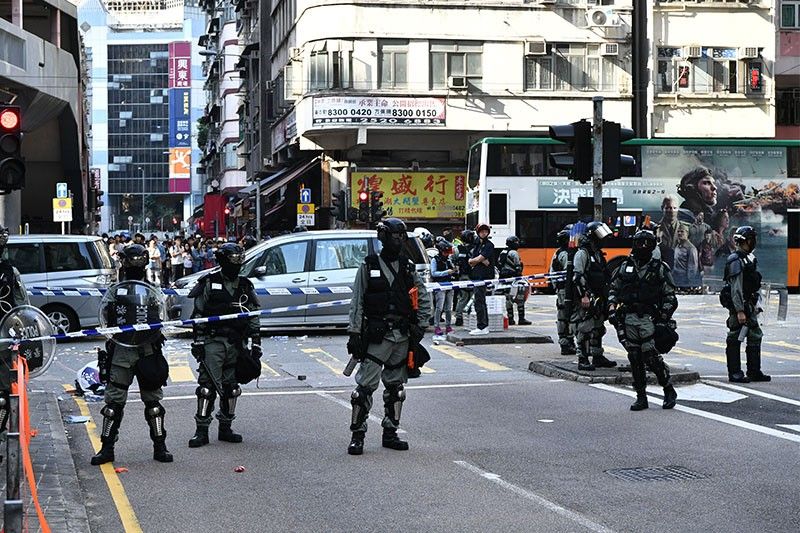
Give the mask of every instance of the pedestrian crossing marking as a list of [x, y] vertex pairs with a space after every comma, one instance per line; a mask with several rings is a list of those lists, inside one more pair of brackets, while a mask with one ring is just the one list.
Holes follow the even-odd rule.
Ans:
[[431, 347], [438, 351], [453, 358], [467, 363], [472, 364], [489, 371], [506, 371], [511, 370], [507, 367], [475, 356], [451, 346], [440, 345]]

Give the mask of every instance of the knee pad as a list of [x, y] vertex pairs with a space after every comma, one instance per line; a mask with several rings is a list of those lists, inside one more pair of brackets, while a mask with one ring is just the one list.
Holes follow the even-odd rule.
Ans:
[[156, 402], [145, 402], [145, 416], [147, 420], [163, 417], [165, 413], [165, 409], [159, 402], [155, 401]]
[[371, 397], [373, 391], [359, 385], [353, 391], [351, 394], [351, 405], [365, 406], [367, 402], [369, 397]]
[[123, 405], [112, 403], [111, 404], [107, 404], [100, 410], [102, 417], [114, 420], [118, 420], [122, 418], [124, 409]]
[[208, 399], [208, 400], [216, 398], [216, 391], [210, 388], [202, 386], [197, 386], [195, 393], [198, 398]]
[[384, 396], [385, 396], [384, 400], [388, 402], [400, 401], [404, 401], [406, 395], [403, 384], [399, 384], [395, 385], [385, 385]]
[[224, 384], [223, 389], [224, 393], [227, 398], [236, 398], [241, 395], [242, 391], [238, 384]]

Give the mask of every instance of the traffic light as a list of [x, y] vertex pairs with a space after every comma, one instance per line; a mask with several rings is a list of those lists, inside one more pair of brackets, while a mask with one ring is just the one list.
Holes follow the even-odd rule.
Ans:
[[607, 182], [618, 179], [621, 177], [623, 167], [631, 167], [635, 165], [635, 160], [631, 155], [622, 154], [622, 148], [621, 143], [634, 138], [635, 134], [633, 130], [626, 128], [622, 128], [618, 123], [607, 121], [603, 121], [603, 152], [602, 156], [603, 170], [603, 182]]
[[380, 221], [386, 214], [386, 210], [383, 209], [383, 192], [379, 191], [371, 191], [370, 196], [370, 221], [376, 223]]
[[368, 223], [370, 219], [369, 193], [366, 191], [360, 191], [358, 197], [359, 201], [358, 214], [358, 220], [364, 223]]
[[101, 222], [101, 217], [98, 210], [105, 204], [102, 200], [103, 192], [102, 190], [90, 189], [89, 192], [87, 202], [88, 206], [88, 210], [90, 214], [95, 222]]
[[549, 126], [549, 134], [551, 138], [566, 143], [569, 147], [570, 151], [549, 154], [549, 162], [555, 168], [569, 171], [571, 178], [583, 183], [591, 182], [593, 162], [592, 131], [591, 125], [586, 119], [566, 125]]
[[21, 111], [19, 106], [0, 105], [0, 193], [5, 193], [23, 188], [25, 184], [25, 166], [21, 154], [22, 135], [21, 128]]
[[346, 191], [342, 190], [332, 196], [332, 201], [333, 213], [337, 221], [346, 222], [347, 220], [347, 212], [346, 195]]

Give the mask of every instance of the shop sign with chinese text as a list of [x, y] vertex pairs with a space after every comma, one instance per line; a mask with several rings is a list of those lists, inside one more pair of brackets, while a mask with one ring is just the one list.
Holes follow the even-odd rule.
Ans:
[[397, 127], [413, 126], [444, 126], [446, 117], [445, 98], [421, 97], [381, 97], [359, 96], [335, 96], [330, 97], [313, 97], [313, 126], [335, 126], [344, 124]]
[[[383, 202], [388, 216], [398, 217], [404, 219], [462, 219], [465, 215], [466, 189], [466, 172], [432, 171], [402, 172], [360, 170], [352, 173], [351, 185], [352, 191], [370, 190], [383, 192]], [[352, 194], [352, 206], [357, 208], [358, 194]]]

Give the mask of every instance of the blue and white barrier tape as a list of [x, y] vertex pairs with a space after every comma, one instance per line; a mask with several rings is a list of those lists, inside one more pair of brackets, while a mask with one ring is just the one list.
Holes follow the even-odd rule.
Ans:
[[[558, 272], [508, 278], [478, 281], [434, 282], [425, 284], [427, 289], [434, 292], [451, 290], [455, 288], [473, 288], [479, 286], [502, 284], [508, 284], [521, 280], [542, 280], [559, 281], [564, 279], [566, 273]], [[348, 286], [334, 286], [332, 287], [297, 287], [275, 288], [255, 288], [255, 294], [261, 296], [313, 295], [328, 294], [352, 294], [352, 288]], [[27, 290], [29, 295], [52, 296], [101, 296], [105, 294], [106, 288], [91, 289], [71, 288], [60, 288], [32, 287]], [[192, 289], [182, 289], [162, 288], [161, 292], [166, 295], [187, 296]]]

